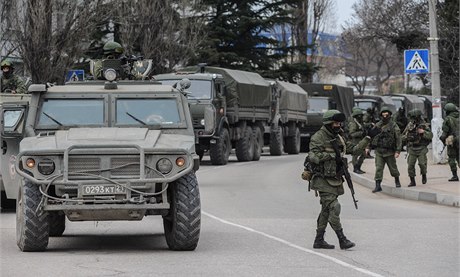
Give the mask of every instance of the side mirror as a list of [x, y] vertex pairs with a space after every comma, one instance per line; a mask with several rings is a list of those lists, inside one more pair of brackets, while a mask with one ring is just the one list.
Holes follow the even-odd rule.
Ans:
[[205, 133], [210, 134], [212, 134], [214, 131], [216, 127], [216, 111], [213, 105], [207, 105], [204, 110], [204, 121]]
[[2, 137], [8, 138], [23, 137], [25, 126], [25, 118], [26, 108], [23, 106], [19, 106], [15, 107], [4, 107], [1, 111], [1, 118], [0, 116], [1, 124], [1, 133]]

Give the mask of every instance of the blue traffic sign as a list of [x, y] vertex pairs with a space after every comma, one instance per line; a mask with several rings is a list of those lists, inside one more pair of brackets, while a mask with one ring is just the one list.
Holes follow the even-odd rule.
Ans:
[[405, 73], [408, 74], [420, 74], [429, 73], [429, 50], [427, 49], [416, 49], [412, 50], [405, 50], [404, 53], [404, 57]]
[[83, 81], [85, 76], [85, 71], [83, 70], [69, 70], [66, 75], [65, 82], [76, 81]]

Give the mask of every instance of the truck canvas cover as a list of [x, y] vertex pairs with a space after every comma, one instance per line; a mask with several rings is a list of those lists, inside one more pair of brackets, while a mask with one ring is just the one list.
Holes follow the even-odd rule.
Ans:
[[308, 103], [308, 95], [299, 85], [287, 82], [277, 81], [276, 84], [281, 93], [279, 106], [280, 110], [292, 110], [297, 111], [306, 112]]
[[267, 107], [270, 105], [271, 97], [271, 90], [270, 83], [261, 77], [259, 74], [250, 72], [235, 70], [213, 67], [206, 67], [206, 70], [211, 73], [221, 74], [223, 76], [227, 89], [227, 102], [230, 106], [238, 103], [242, 107]]
[[303, 83], [298, 85], [303, 88], [311, 96], [320, 96], [331, 97], [335, 101], [337, 105], [337, 109], [346, 115], [347, 117], [351, 115], [354, 102], [354, 96], [353, 89], [348, 87], [344, 87], [330, 84], [319, 84]]

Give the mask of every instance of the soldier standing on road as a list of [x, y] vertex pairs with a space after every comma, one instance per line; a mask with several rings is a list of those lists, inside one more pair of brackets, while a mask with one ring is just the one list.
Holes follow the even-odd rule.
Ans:
[[310, 142], [310, 151], [307, 158], [314, 168], [311, 179], [306, 177], [302, 173], [302, 178], [310, 181], [310, 188], [318, 192], [320, 197], [321, 211], [317, 220], [317, 231], [314, 243], [313, 248], [333, 249], [334, 245], [329, 244], [323, 239], [328, 222], [338, 237], [341, 249], [348, 249], [356, 245], [345, 237], [340, 220], [340, 215], [341, 207], [338, 201], [338, 196], [344, 194], [343, 179], [336, 173], [340, 171], [340, 166], [347, 166], [343, 162], [342, 156], [337, 157], [332, 145], [333, 141], [337, 141], [339, 147], [344, 153], [346, 148], [351, 152], [362, 152], [370, 141], [370, 137], [365, 137], [355, 148], [345, 146], [345, 141], [340, 134], [342, 132], [341, 125], [347, 117], [342, 113], [336, 110], [329, 110], [323, 114], [323, 127], [313, 135]]
[[375, 176], [376, 188], [371, 192], [378, 192], [382, 190], [381, 185], [383, 178], [383, 171], [386, 163], [388, 166], [391, 174], [395, 179], [395, 183], [396, 187], [401, 187], [399, 179], [400, 174], [397, 167], [396, 160], [399, 156], [402, 146], [401, 133], [398, 126], [391, 118], [391, 111], [387, 106], [383, 106], [380, 112], [381, 120], [376, 125], [382, 132], [373, 139], [372, 144], [375, 148], [375, 163], [376, 169]]
[[[366, 133], [364, 128], [363, 117], [364, 114], [361, 109], [353, 110], [352, 119], [348, 123], [348, 136], [350, 140], [353, 147], [355, 146], [365, 137]], [[361, 174], [366, 173], [360, 169], [366, 156], [366, 151], [362, 152], [352, 156], [352, 163], [354, 168], [353, 172], [358, 173], [356, 174]]]
[[1, 67], [2, 75], [0, 81], [1, 94], [2, 93], [11, 93], [13, 94], [18, 93], [22, 94], [27, 92], [26, 89], [24, 81], [18, 76], [14, 73], [14, 69], [13, 64], [9, 61], [6, 60], [1, 63]]
[[459, 181], [457, 173], [457, 164], [460, 168], [459, 155], [459, 147], [460, 139], [459, 141], [460, 133], [460, 124], [458, 108], [452, 103], [447, 103], [444, 108], [446, 112], [446, 117], [443, 123], [442, 130], [443, 132], [440, 139], [444, 144], [447, 148], [448, 160], [453, 176], [449, 181]]
[[397, 112], [394, 116], [394, 120], [395, 122], [398, 126], [400, 130], [404, 130], [405, 129], [407, 125], [409, 120], [408, 119], [405, 114], [405, 109], [404, 107], [400, 107]]
[[428, 146], [431, 142], [433, 135], [428, 125], [424, 121], [422, 112], [418, 109], [414, 109], [409, 112], [409, 117], [410, 121], [404, 131], [401, 139], [407, 143], [408, 159], [407, 161], [408, 165], [408, 174], [410, 178], [410, 182], [409, 187], [416, 186], [415, 175], [416, 177], [415, 163], [418, 161], [422, 177], [422, 184], [426, 184], [427, 180], [427, 160]]
[[[371, 129], [375, 124], [376, 123], [375, 116], [375, 107], [371, 108], [367, 108], [366, 112], [364, 113], [363, 118], [364, 128], [367, 130]], [[374, 158], [370, 153], [370, 148], [368, 148], [366, 152], [366, 154], [365, 158], [373, 159]]]

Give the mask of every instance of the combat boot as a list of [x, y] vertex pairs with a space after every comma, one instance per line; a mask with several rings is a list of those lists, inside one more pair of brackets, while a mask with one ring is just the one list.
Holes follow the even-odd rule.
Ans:
[[422, 184], [426, 184], [427, 182], [427, 178], [426, 174], [422, 174]]
[[410, 177], [410, 184], [407, 186], [410, 187], [416, 186], [415, 177]]
[[313, 248], [318, 249], [333, 249], [336, 247], [333, 245], [331, 245], [327, 243], [324, 239], [325, 230], [317, 230], [317, 232], [313, 246]]
[[361, 170], [361, 166], [354, 166], [354, 168], [353, 172], [359, 174], [364, 174], [365, 172]]
[[375, 186], [376, 185], [374, 190], [372, 191], [373, 193], [377, 192], [382, 191], [381, 184], [381, 180], [376, 180]]
[[351, 248], [355, 246], [355, 243], [354, 243], [347, 239], [343, 233], [343, 229], [340, 229], [335, 231], [337, 235], [339, 240], [341, 250], [342, 249], [347, 249]]
[[395, 177], [395, 184], [396, 188], [400, 188], [401, 186], [399, 179], [399, 177]]
[[453, 177], [447, 181], [459, 181], [458, 174], [457, 176], [457, 171], [452, 171]]

